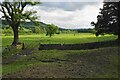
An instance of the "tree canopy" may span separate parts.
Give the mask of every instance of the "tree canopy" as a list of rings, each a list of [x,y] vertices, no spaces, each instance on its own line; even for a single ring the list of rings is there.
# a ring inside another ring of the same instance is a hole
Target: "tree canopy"
[[[26,0],[21,0],[17,2],[13,0],[12,2],[9,0],[5,0],[2,2],[0,2],[0,12],[2,12],[4,16],[1,17],[4,18],[5,18],[8,23],[12,28],[14,33],[14,40],[12,44],[12,45],[16,45],[18,42],[18,28],[22,20],[23,21],[30,20],[36,23],[38,22],[35,21],[38,17],[34,15],[32,15],[38,12],[33,10],[31,11],[26,11],[25,8],[27,6],[34,6],[38,4],[40,4],[40,2],[36,2],[32,1],[28,0],[30,1],[27,0],[27,3]]]
[[[49,34],[50,37],[56,33],[57,33],[58,27],[53,24],[48,24],[46,28],[46,36],[48,36]]]
[[[120,2],[104,2],[102,10],[100,7],[100,11],[98,16],[97,17],[97,22],[95,23],[96,22],[91,22],[91,25],[94,26],[95,26],[96,34],[96,36],[99,36],[101,34],[106,34],[104,33],[118,35],[118,39],[120,39],[120,25],[119,27],[120,21]]]

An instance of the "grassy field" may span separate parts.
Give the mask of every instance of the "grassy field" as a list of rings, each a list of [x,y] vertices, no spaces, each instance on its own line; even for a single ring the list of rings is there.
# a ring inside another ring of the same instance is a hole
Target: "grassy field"
[[[47,44],[77,44],[81,43],[94,42],[102,41],[111,40],[117,39],[117,36],[112,35],[108,35],[96,37],[94,34],[90,33],[81,33],[77,34],[63,34],[55,35],[50,38],[49,36],[45,36],[45,34],[41,34],[37,35],[39,34],[27,35],[22,35],[18,36],[20,37],[19,41],[23,43],[24,42],[25,44],[29,44],[36,45],[40,43]],[[11,45],[11,44],[13,40],[13,36],[4,36],[3,34],[2,39],[2,47],[6,47],[7,45]]]
[[[20,42],[24,42],[27,46],[27,49],[24,50],[11,48],[11,50],[4,50],[3,53],[3,62],[8,62],[5,64],[3,64],[3,70],[2,68],[3,77],[20,78],[44,78],[48,77],[49,78],[55,77],[56,78],[100,78],[117,78],[118,76],[118,50],[120,50],[118,46],[114,47],[99,48],[95,49],[81,50],[40,50],[39,52],[38,47],[39,43],[46,44],[76,44],[92,42],[105,41],[109,40],[113,40],[117,39],[117,36],[112,35],[108,35],[96,37],[94,34],[88,33],[82,33],[78,34],[65,34],[55,35],[50,38],[50,37],[43,35],[45,34],[36,35],[38,34],[28,35],[20,35]],[[13,37],[14,36],[6,36],[2,35],[2,44],[3,48],[12,43]]]
[[[96,37],[95,34],[89,33],[80,33],[76,34],[63,34],[55,35],[50,38],[49,36],[45,36],[45,34],[41,34],[37,35],[39,34],[27,35],[20,35],[19,38],[19,42],[23,43],[23,42],[25,43],[25,47],[30,48],[34,48],[35,46],[38,50],[39,43],[44,44],[78,44],[82,43],[97,42],[102,41],[113,40],[117,39],[117,36],[113,35],[108,35]],[[11,44],[13,40],[13,36],[8,36],[2,35],[2,45],[3,51],[4,49],[7,45],[11,45]],[[20,52],[20,50],[16,49],[18,50],[14,49],[16,50],[6,51],[4,51],[3,54],[3,56],[11,56],[17,53],[18,52]]]
[[[35,78],[72,78],[117,78],[118,76],[118,50],[120,50],[119,47],[106,47],[108,48],[103,48],[88,50],[47,50],[35,51],[34,54],[27,56],[23,56],[12,63],[7,64],[3,64],[3,77],[20,78],[30,78],[28,77]]]

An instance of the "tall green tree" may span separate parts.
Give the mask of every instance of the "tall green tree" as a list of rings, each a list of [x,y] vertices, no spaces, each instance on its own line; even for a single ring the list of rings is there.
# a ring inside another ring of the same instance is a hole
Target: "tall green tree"
[[[57,33],[58,29],[58,27],[53,24],[48,24],[46,28],[46,36],[48,36],[49,34],[50,37],[56,33]]]
[[[100,36],[98,35],[106,33],[111,34],[118,35],[118,40],[120,40],[120,1],[118,2],[104,2],[102,10],[100,7],[100,13],[97,17],[97,22],[95,23],[96,22],[91,22],[91,25],[94,26],[95,26],[96,34],[96,36]]]
[[[35,21],[37,18],[38,17],[32,14],[38,13],[36,12],[38,11],[25,11],[25,7],[28,6],[34,6],[38,4],[40,4],[40,2],[36,2],[32,1],[28,0],[30,1],[27,0],[27,3],[26,0],[21,0],[17,2],[13,0],[11,3],[9,0],[5,0],[2,2],[0,2],[0,12],[2,12],[4,16],[2,17],[5,18],[9,25],[12,27],[14,35],[14,39],[12,45],[16,46],[19,42],[18,41],[18,37],[19,39],[18,34],[18,27],[19,27],[21,22],[28,20],[30,20],[34,22],[35,22]]]

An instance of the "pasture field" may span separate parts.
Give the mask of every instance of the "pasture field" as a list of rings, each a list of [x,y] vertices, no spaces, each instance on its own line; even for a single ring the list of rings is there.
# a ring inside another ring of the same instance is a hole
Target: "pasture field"
[[[24,50],[11,48],[11,51],[3,49],[6,47],[6,46],[11,44],[13,39],[13,36],[8,36],[2,35],[2,43],[3,51],[2,55],[3,59],[3,63],[2,68],[3,78],[118,78],[118,53],[120,49],[120,47],[118,46],[102,48],[91,49],[85,50],[38,50],[39,43],[44,44],[75,44],[86,43],[104,41],[113,40],[117,39],[117,36],[112,35],[108,35],[96,37],[94,34],[88,33],[81,33],[77,34],[63,34],[55,35],[50,38],[49,36],[45,36],[45,34],[41,34],[25,35],[20,35],[19,42],[23,43],[24,41],[26,49]]]
[[[73,34],[62,34],[62,33],[58,35],[57,34],[53,36],[50,38],[49,36],[45,36],[45,34],[40,34],[26,35],[20,35],[19,38],[19,42],[23,43],[24,42],[25,44],[38,45],[39,43],[44,44],[77,44],[82,43],[97,42],[102,41],[113,40],[117,39],[117,36],[113,35],[108,35],[96,37],[94,34],[90,33],[81,33],[77,34],[79,33]],[[13,36],[8,36],[2,35],[2,46],[3,48],[7,46],[7,45],[11,45],[11,44],[13,40]]]

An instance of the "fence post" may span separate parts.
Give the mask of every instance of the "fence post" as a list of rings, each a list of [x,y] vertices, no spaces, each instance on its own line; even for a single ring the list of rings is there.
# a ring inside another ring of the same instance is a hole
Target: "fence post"
[[[25,45],[26,44],[22,43],[22,50],[25,49]]]
[[[39,43],[39,50],[41,50],[40,47],[41,43]]]

